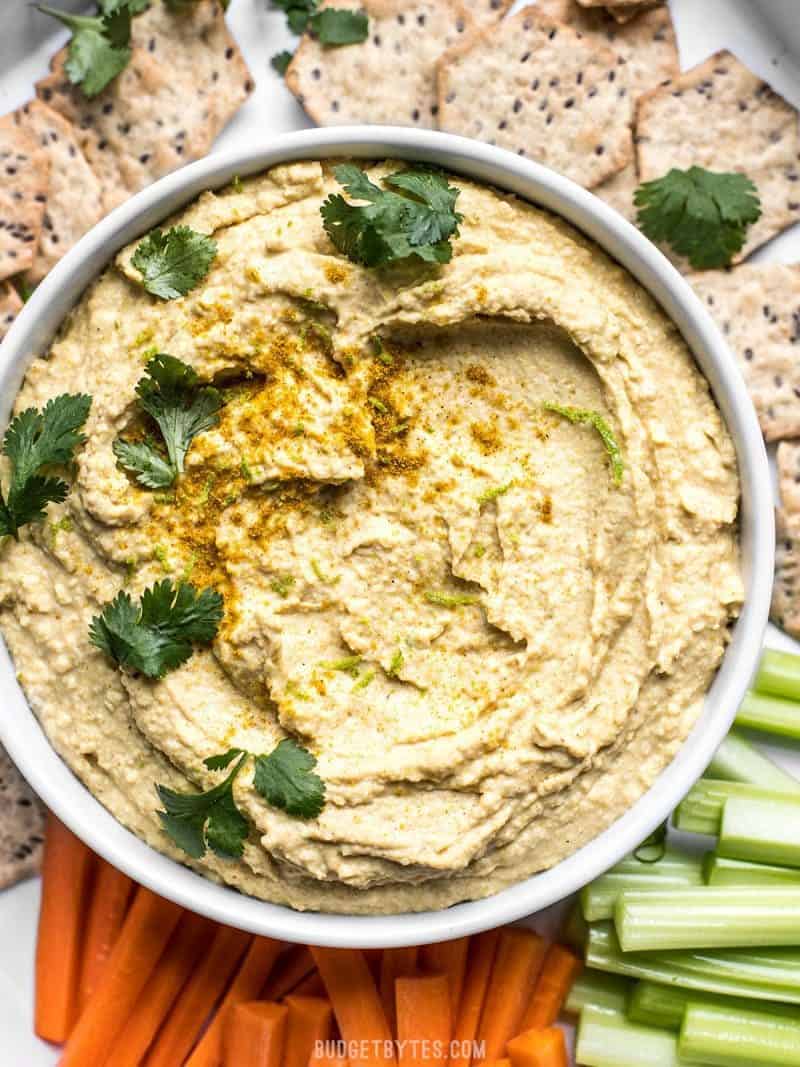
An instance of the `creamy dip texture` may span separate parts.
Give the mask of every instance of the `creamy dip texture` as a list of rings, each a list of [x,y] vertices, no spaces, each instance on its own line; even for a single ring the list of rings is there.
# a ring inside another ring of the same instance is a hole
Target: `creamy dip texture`
[[[490,894],[563,859],[620,817],[671,760],[698,716],[742,598],[737,536],[738,478],[733,446],[706,384],[677,330],[631,276],[565,223],[509,195],[457,178],[462,226],[450,265],[368,270],[336,253],[321,227],[319,204],[338,185],[325,164],[306,162],[278,168],[195,202],[176,219],[218,239],[218,255],[207,278],[184,298],[166,302],[146,294],[125,250],[85,294],[47,355],[30,367],[17,411],[64,392],[89,392],[93,403],[69,498],[0,549],[0,625],[27,696],[57,751],[114,816],[153,846],[249,894],[303,909],[374,914],[434,908]],[[320,816],[307,822],[267,806],[244,770],[234,786],[237,803],[252,824],[242,860],[188,859],[161,830],[156,782],[184,792],[220,781],[201,761],[232,746],[266,752],[288,734],[315,754],[328,799]],[[87,641],[88,620],[123,587],[135,595],[166,575],[220,591],[226,610],[217,640],[159,682],[118,669]],[[195,439],[173,491],[142,490],[114,459],[114,438],[137,431],[136,384],[154,351],[177,356],[225,393],[220,425]],[[547,409],[548,404],[571,405],[601,413],[619,442],[625,470],[617,486],[599,433]]]

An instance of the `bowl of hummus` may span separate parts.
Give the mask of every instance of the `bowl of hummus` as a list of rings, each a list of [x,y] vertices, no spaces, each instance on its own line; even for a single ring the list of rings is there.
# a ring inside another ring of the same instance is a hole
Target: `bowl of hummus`
[[[380,946],[436,941],[515,920],[573,893],[653,832],[702,772],[725,734],[756,665],[768,610],[773,544],[771,488],[761,434],[734,359],[686,282],[645,238],[598,199],[549,170],[486,145],[418,130],[342,128],[294,134],[243,154],[212,156],[158,182],[112,213],[76,246],[37,289],[0,350],[2,425],[12,419],[1,481],[21,515],[0,546],[0,735],[12,756],[53,811],[101,855],[150,888],[216,920],[263,934],[318,944]]]

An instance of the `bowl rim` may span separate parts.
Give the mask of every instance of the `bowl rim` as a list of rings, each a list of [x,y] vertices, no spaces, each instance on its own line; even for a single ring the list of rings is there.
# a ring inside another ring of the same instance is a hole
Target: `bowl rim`
[[[643,795],[610,827],[559,864],[488,897],[433,911],[368,916],[306,912],[252,898],[195,872],[151,848],[114,818],[68,768],[52,747],[24,697],[4,642],[0,638],[0,691],[7,696],[0,711],[0,741],[53,813],[104,859],[156,893],[229,926],[288,941],[338,947],[369,948],[430,943],[470,934],[523,918],[569,896],[617,862],[660,825],[707,766],[726,733],[757,666],[769,611],[774,549],[774,522],[771,481],[763,437],[736,360],[698,297],[674,267],[633,225],[588,191],[542,165],[493,146],[444,133],[392,127],[332,127],[285,134],[252,148],[215,153],[167,176],[133,196],[90,230],[47,276],[28,301],[0,347],[0,425],[4,425],[28,364],[47,347],[67,311],[118,250],[206,191],[286,162],[341,157],[424,161],[515,194],[562,217],[618,260],[653,296],[682,333],[710,385],[736,447],[742,489],[740,523],[747,595],[731,640],[694,729],[669,764]]]

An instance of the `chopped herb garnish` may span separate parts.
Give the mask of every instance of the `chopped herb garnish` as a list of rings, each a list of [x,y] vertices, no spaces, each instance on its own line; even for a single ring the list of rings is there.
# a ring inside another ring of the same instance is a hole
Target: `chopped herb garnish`
[[[509,482],[499,486],[489,488],[479,495],[478,500],[479,507],[494,500],[505,494],[511,487],[513,483],[510,480]]]
[[[332,661],[323,661],[321,665],[324,669],[340,671],[350,674],[354,677],[358,677],[360,665],[362,661],[360,656],[355,655]]]
[[[271,65],[280,76],[284,76],[293,58],[293,53],[287,50],[284,50],[272,56],[270,61]]]
[[[668,829],[668,823],[664,822],[634,851],[633,856],[640,862],[647,864],[654,864],[660,861],[666,853]]]
[[[622,480],[624,469],[622,454],[613,431],[604,417],[596,411],[550,403],[545,403],[545,409],[561,416],[573,423],[591,426],[597,431],[605,447],[608,456],[614,483],[619,486]]]
[[[404,664],[404,657],[401,649],[397,649],[393,655],[386,673],[391,677],[397,677]]]
[[[198,859],[204,856],[207,848],[223,858],[239,858],[248,832],[248,823],[237,807],[233,795],[233,784],[249,754],[239,749],[232,749],[222,756],[212,757],[204,761],[209,770],[224,769],[236,758],[237,762],[224,781],[206,792],[194,794],[179,793],[161,785],[155,787],[165,810],[157,813],[166,832],[175,844],[193,858]]]
[[[306,819],[316,818],[321,812],[325,802],[325,784],[313,770],[316,765],[316,759],[309,751],[290,739],[283,739],[270,754],[255,757],[254,787],[268,803],[290,815]]]
[[[486,546],[482,544],[477,544],[474,548],[474,556],[477,558],[481,558],[485,555],[486,551]]]
[[[44,5],[37,5],[38,10],[57,19],[72,31],[64,69],[71,83],[80,87],[84,95],[90,98],[101,92],[130,62],[131,17],[145,8],[137,0],[105,0],[99,6],[98,15],[90,16],[73,14]]]
[[[171,300],[185,295],[206,277],[216,255],[217,247],[214,239],[183,225],[172,228],[165,233],[160,229],[155,229],[139,243],[131,260],[132,265],[142,276],[142,284],[149,293],[163,299]]]
[[[383,414],[388,413],[388,408],[381,400],[375,397],[369,396],[368,399],[369,404],[378,412]]]
[[[479,603],[479,597],[471,594],[449,594],[437,591],[425,591],[425,598],[429,603],[445,607],[452,608]]]
[[[312,570],[319,581],[325,584],[335,584],[340,580],[340,576],[332,576],[327,574],[316,559],[312,559],[311,564]]]
[[[292,587],[296,580],[294,576],[290,574],[276,576],[270,583],[270,589],[282,598],[287,598]]]
[[[373,670],[368,670],[359,678],[353,687],[353,691],[357,691],[366,688],[374,679],[377,673]]]

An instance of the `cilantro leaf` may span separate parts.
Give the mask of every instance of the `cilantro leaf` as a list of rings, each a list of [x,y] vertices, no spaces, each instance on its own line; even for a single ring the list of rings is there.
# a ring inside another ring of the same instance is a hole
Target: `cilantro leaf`
[[[367,203],[358,205],[350,203],[340,194],[330,195],[320,209],[325,229],[336,248],[353,261],[369,267],[377,267],[414,256],[428,262],[447,263],[452,257],[451,237],[457,236],[462,216],[454,210],[460,190],[449,185],[446,177],[434,171],[410,170],[395,173],[384,179],[385,190],[375,185],[359,167],[353,164],[341,164],[334,169],[334,175],[349,195]]]
[[[160,430],[167,452],[165,460],[152,441],[134,442],[118,439],[114,442],[113,451],[121,465],[137,475],[137,481],[147,488],[168,488],[183,470],[186,454],[195,437],[219,424],[219,412],[223,403],[221,393],[213,387],[201,384],[196,372],[182,361],[160,352],[147,363],[145,376],[135,386],[140,406],[154,421]]]
[[[545,409],[559,415],[572,423],[588,425],[594,428],[599,435],[606,450],[609,460],[614,484],[620,486],[624,471],[624,464],[621,451],[613,431],[604,417],[596,411],[551,403],[544,403]]]
[[[33,521],[44,521],[46,503],[64,501],[69,489],[67,483],[44,473],[43,469],[56,465],[65,465],[72,460],[75,449],[86,440],[80,431],[86,420],[91,406],[91,397],[79,394],[62,394],[49,401],[41,411],[31,408],[22,412],[12,420],[4,436],[2,451],[10,460],[11,476],[6,497],[0,489],[0,535],[10,535],[17,538],[20,527]]]
[[[169,671],[183,664],[191,655],[195,646],[210,643],[215,637],[223,615],[223,597],[212,589],[199,591],[191,583],[181,582],[175,588],[170,579],[165,579],[144,591],[138,606],[124,590],[103,609],[102,613],[92,619],[89,632],[91,642],[119,664],[141,672],[150,678],[161,678]]]
[[[289,30],[293,33],[299,35],[305,32],[311,15],[315,12],[317,5],[317,0],[272,0],[272,5],[285,13]]]
[[[157,784],[157,792],[165,810],[157,812],[164,829],[173,842],[195,859],[202,858],[208,848],[223,858],[237,858],[242,855],[244,842],[248,833],[248,822],[237,808],[233,795],[233,784],[248,754],[239,750],[230,750],[240,755],[238,761],[222,783],[205,792],[196,794],[179,793]]]
[[[70,81],[81,88],[85,96],[90,98],[101,92],[129,63],[131,56],[130,40],[132,11],[128,4],[112,3],[105,1],[98,16],[84,16],[71,14],[45,5],[37,5],[38,10],[59,20],[72,31],[65,68],[66,73]],[[137,0],[136,7],[141,9]]]
[[[203,760],[204,765],[210,770],[219,770],[226,769],[232,761],[242,754],[247,754],[245,750],[235,747],[230,749],[225,753],[209,757]]]
[[[160,229],[155,229],[139,243],[132,258],[132,266],[141,273],[143,286],[148,292],[163,299],[173,299],[184,296],[206,276],[216,255],[217,245],[213,239],[183,225],[172,228],[165,233]]]
[[[320,43],[325,46],[341,46],[361,43],[367,38],[369,31],[369,21],[366,12],[331,8],[326,8],[312,14],[308,21],[309,28],[317,37]]]
[[[746,175],[735,173],[716,173],[694,166],[686,171],[672,169],[664,177],[640,185],[634,196],[640,229],[653,241],[667,243],[679,254],[687,257],[692,267],[699,270],[725,267],[744,245],[748,228],[761,217],[761,206],[757,188]]]
[[[274,54],[270,61],[271,65],[281,76],[285,75],[287,69],[293,58],[293,52],[285,51]]]
[[[325,803],[325,785],[321,778],[312,772],[317,760],[310,752],[291,739],[286,738],[280,742],[270,754],[255,756],[254,787],[270,805],[279,808],[290,815],[308,819],[318,817]]]
[[[151,0],[97,0],[99,11],[101,15],[111,15],[126,7],[132,17],[145,12],[149,8]]]

